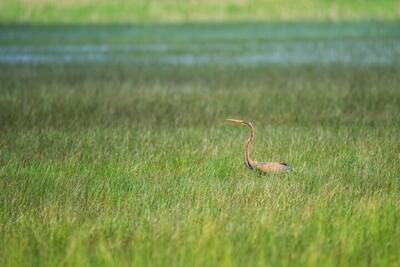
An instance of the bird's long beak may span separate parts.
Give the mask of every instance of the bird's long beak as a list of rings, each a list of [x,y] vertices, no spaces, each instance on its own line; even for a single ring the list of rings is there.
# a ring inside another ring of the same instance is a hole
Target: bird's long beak
[[[240,124],[245,122],[243,120],[231,119],[225,119],[228,121],[235,123],[240,123]]]

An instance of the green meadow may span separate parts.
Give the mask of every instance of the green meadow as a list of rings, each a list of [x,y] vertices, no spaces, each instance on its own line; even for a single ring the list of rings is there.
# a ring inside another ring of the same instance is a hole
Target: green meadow
[[[264,22],[72,25],[2,24],[0,31],[0,266],[396,266],[400,265],[400,67],[400,26],[398,22]],[[246,169],[243,162],[243,144],[249,129],[227,123],[226,118],[250,119],[257,129],[250,153],[255,160],[287,162],[293,169],[291,173],[264,175]],[[20,3],[13,1],[2,1],[2,5]],[[388,14],[398,11],[385,9]]]

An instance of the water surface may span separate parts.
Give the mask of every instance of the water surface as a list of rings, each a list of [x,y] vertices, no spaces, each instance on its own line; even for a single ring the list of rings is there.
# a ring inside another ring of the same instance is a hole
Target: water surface
[[[177,24],[155,25],[109,25],[67,26],[0,26],[0,62],[13,64],[18,63],[119,63],[143,65],[151,64],[180,65],[211,64],[255,65],[260,64],[352,64],[365,65],[374,64],[385,65],[400,64],[400,23],[363,23],[238,23],[216,24]]]

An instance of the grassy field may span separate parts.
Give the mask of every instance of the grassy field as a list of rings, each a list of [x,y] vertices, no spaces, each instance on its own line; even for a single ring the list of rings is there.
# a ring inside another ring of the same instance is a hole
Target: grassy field
[[[398,266],[400,262],[400,144],[400,69],[396,56],[399,51],[399,26],[394,23],[372,24],[308,24],[304,26],[259,24],[179,25],[159,26],[157,35],[146,26],[20,26],[1,28],[0,45],[0,266]],[[243,142],[248,129],[226,123],[225,118],[250,118],[257,130],[252,150],[253,159],[289,162],[295,171],[284,175],[260,175],[245,169],[242,159]],[[268,57],[262,62],[249,60],[222,62],[202,59],[223,54],[227,59],[246,52],[254,56],[267,51],[263,45],[273,43],[285,48],[292,57],[270,62]],[[317,56],[304,48],[304,43],[320,43]],[[314,57],[312,61],[292,60],[301,52]],[[324,49],[336,60],[324,60]],[[109,47],[96,52],[96,43]],[[105,61],[90,60],[106,54]],[[360,48],[359,43],[368,43],[367,48]],[[157,60],[169,56],[175,60]],[[300,52],[292,52],[297,45]],[[126,46],[135,48],[126,52]]]
[[[301,20],[314,21],[383,20],[398,20],[400,16],[400,0],[394,0],[308,0],[238,0],[232,1],[224,0],[214,1],[208,0],[204,1],[154,0],[150,1],[142,0],[120,0],[116,1],[98,0],[68,0],[64,1],[44,0],[29,1],[25,0],[1,0],[0,5],[0,21],[8,23],[95,23],[157,22],[186,21],[247,21],[252,20],[261,21],[297,21]]]

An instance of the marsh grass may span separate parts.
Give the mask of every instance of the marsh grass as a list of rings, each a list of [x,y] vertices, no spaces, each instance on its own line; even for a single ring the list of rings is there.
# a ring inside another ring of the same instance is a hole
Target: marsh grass
[[[2,65],[0,74],[2,82],[0,97],[0,266],[206,266],[395,266],[399,264],[400,225],[399,186],[399,132],[400,92],[398,88],[400,74],[398,67],[307,66],[223,67],[219,66],[167,67],[134,67],[122,65]],[[242,160],[242,144],[248,129],[224,123],[224,118],[241,117],[251,119],[257,128],[252,152],[254,159],[284,161],[293,165],[294,171],[286,175],[260,175],[245,169]]]

